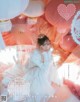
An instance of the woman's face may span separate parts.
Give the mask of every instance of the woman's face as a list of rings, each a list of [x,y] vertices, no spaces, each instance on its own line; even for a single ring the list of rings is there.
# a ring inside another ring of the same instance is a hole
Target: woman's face
[[[51,46],[51,44],[49,40],[47,40],[47,42],[46,40],[42,46],[41,44],[41,48],[43,51],[47,51],[50,50]]]

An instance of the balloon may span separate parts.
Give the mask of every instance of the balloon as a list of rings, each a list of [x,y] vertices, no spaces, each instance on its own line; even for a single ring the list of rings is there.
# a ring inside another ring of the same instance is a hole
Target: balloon
[[[75,50],[74,50],[72,54],[77,58],[79,58],[80,59],[80,46],[77,46]],[[80,64],[80,60],[79,61]]]
[[[58,0],[54,1],[56,0],[51,0],[51,2],[46,6],[45,15],[46,18],[49,23],[53,25],[57,28],[58,32],[60,31],[60,33],[63,33],[67,31],[65,30],[69,30],[71,26],[71,24],[73,17],[77,11],[78,9],[79,11],[80,7],[78,3],[71,3],[73,4],[69,3],[71,4],[67,3],[64,3],[64,0]]]
[[[72,38],[71,35],[66,35],[61,39],[60,43],[60,47],[66,51],[70,52],[74,51],[73,50],[77,45]]]
[[[7,32],[11,30],[12,26],[12,24],[10,20],[8,20],[0,22],[0,31],[3,32]]]
[[[0,20],[4,20],[11,19],[21,14],[26,8],[28,6],[29,0],[0,0]]]
[[[72,22],[71,30],[72,36],[74,40],[77,44],[80,44],[80,11],[78,11],[74,18]]]
[[[44,1],[46,5],[52,0],[44,0]]]
[[[43,1],[41,0],[31,0],[29,3],[28,7],[27,8],[24,12],[25,15],[29,17],[36,17],[40,16],[44,14],[44,6],[45,6]]]

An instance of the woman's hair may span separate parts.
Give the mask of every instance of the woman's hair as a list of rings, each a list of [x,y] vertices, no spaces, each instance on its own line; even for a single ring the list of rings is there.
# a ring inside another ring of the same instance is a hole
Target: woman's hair
[[[41,33],[38,37],[37,42],[39,46],[44,45],[45,41],[48,41],[46,40],[50,41],[48,37],[46,35],[42,34]]]

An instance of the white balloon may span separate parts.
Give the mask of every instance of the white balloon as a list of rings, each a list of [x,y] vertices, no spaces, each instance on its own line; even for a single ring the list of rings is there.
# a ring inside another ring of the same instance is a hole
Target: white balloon
[[[10,20],[8,20],[6,21],[0,22],[0,31],[3,32],[7,32],[11,30],[12,26],[12,24]]]
[[[29,0],[0,0],[0,20],[4,20],[11,19],[21,14],[26,8],[28,6]]]
[[[27,8],[24,12],[25,15],[29,17],[38,17],[44,14],[44,8],[45,6],[43,1],[41,0],[31,0],[29,3],[28,7]]]
[[[3,39],[1,32],[0,33],[0,50],[5,48],[6,46]]]
[[[75,26],[77,30],[80,30],[80,19],[77,19],[74,26]]]
[[[76,43],[80,45],[80,11],[78,11],[76,15],[75,15],[73,20],[72,23],[71,28],[71,32],[73,39]]]

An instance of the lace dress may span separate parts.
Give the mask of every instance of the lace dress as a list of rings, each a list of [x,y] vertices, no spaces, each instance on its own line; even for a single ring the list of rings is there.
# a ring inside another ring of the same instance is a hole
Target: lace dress
[[[26,76],[25,74],[24,78],[27,82],[28,80],[30,84],[30,95],[27,99],[27,102],[47,102],[50,97],[54,96],[55,91],[56,91],[51,85],[52,82],[59,84],[59,80],[57,74],[57,70],[54,65],[53,63],[51,51],[40,53],[39,50],[34,50],[30,57],[28,64],[26,66]],[[45,60],[42,60],[43,59]]]

